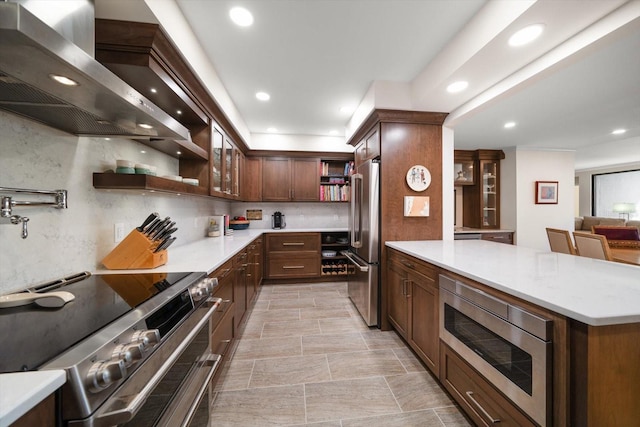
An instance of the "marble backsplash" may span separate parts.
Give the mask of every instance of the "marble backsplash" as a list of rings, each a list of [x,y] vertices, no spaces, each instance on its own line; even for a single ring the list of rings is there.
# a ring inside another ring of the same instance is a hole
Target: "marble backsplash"
[[[252,221],[251,228],[266,229],[271,228],[271,215],[275,210],[286,214],[287,229],[322,227],[347,227],[347,204],[304,203],[233,203],[220,199],[125,191],[96,190],[92,185],[92,173],[114,168],[116,159],[125,159],[158,166],[158,175],[178,175],[178,160],[134,141],[74,136],[0,110],[0,187],[51,190],[68,189],[68,209],[59,210],[48,207],[15,207],[13,213],[28,217],[29,238],[21,239],[20,226],[11,224],[5,219],[0,220],[0,295],[81,271],[93,271],[99,267],[101,259],[114,247],[114,224],[123,223],[127,233],[142,222],[150,212],[157,212],[163,217],[170,216],[179,226],[174,247],[205,238],[209,216],[219,214],[244,215],[247,209],[263,209],[263,221]],[[9,194],[16,200],[34,200],[27,194]]]

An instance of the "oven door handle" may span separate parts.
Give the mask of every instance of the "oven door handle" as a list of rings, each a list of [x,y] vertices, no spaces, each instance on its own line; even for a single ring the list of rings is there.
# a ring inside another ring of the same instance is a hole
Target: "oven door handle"
[[[218,354],[211,354],[208,358],[209,362],[214,361],[211,369],[207,375],[206,379],[201,387],[198,391],[195,398],[188,411],[183,423],[182,423],[181,427],[189,426],[197,409],[199,406],[203,397],[207,390],[207,388],[216,371],[218,366],[222,360],[222,355]]]
[[[212,354],[208,357],[208,361],[212,361],[215,360],[208,374],[206,379],[201,387],[198,391],[195,398],[186,415],[181,427],[185,427],[190,425],[194,415],[200,404],[206,392],[210,382],[217,370],[223,358],[223,353],[225,355],[232,340],[224,340],[225,346],[223,351],[219,354]]]
[[[146,401],[156,387],[173,365],[177,359],[200,331],[202,327],[206,326],[214,312],[217,310],[222,301],[221,297],[210,299],[213,303],[204,316],[198,322],[187,336],[159,369],[156,373],[142,389],[128,404],[125,408],[120,409],[102,414],[97,417],[99,421],[99,425],[112,425],[119,424],[130,421],[137,413]]]

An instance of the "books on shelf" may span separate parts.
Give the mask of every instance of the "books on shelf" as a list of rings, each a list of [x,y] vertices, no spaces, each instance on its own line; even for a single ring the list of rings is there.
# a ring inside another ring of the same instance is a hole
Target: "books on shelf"
[[[354,161],[344,162],[344,167],[340,169],[336,162],[331,163],[329,162],[321,162],[321,176],[326,177],[335,176],[339,176],[343,177],[351,175],[354,171]]]
[[[348,201],[349,199],[350,187],[347,185],[320,185],[320,201]]]

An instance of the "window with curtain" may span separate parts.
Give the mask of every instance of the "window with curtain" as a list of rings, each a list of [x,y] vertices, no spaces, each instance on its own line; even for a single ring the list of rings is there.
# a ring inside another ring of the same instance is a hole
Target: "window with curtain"
[[[628,171],[598,174],[592,175],[592,208],[594,216],[607,217],[611,218],[640,219],[640,170],[631,170]]]

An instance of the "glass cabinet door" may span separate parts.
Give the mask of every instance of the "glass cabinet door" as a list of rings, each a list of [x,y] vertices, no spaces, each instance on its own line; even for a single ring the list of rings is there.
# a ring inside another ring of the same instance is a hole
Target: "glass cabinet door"
[[[224,192],[231,195],[232,189],[233,157],[233,146],[229,140],[225,138],[224,145],[224,156],[225,160],[224,165]]]
[[[222,192],[222,171],[223,165],[222,161],[223,155],[223,146],[224,136],[218,128],[214,127],[213,129],[212,148],[212,156],[211,165],[212,169],[211,182],[211,190],[215,192]]]
[[[482,187],[481,191],[482,193],[481,203],[482,211],[482,227],[493,228],[499,228],[498,205],[499,201],[498,196],[498,188],[497,169],[498,165],[497,161],[489,160],[487,161],[481,161],[480,164]]]

